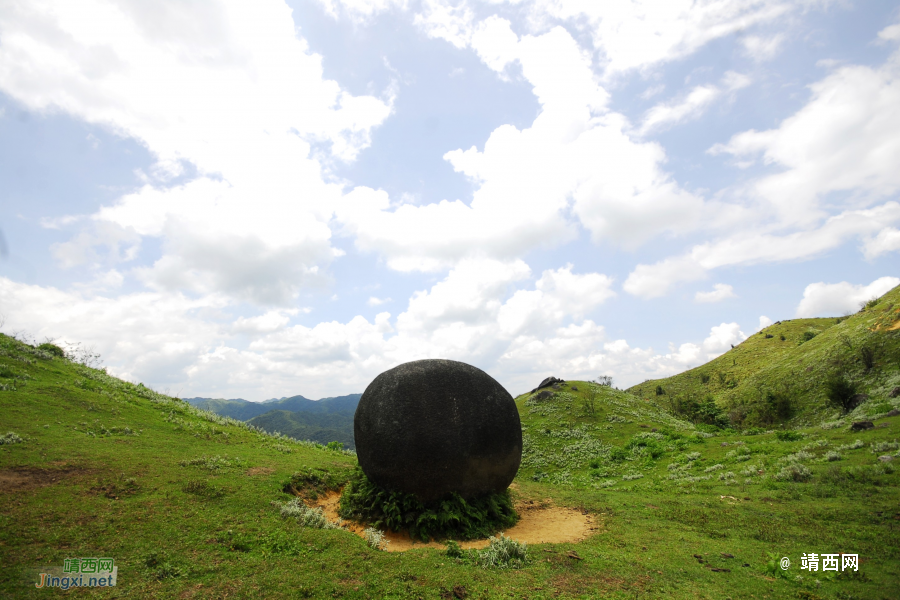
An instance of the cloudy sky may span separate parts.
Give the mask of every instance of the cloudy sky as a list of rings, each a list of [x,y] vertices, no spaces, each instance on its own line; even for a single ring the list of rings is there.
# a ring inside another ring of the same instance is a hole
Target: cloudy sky
[[[5,0],[0,5],[0,309],[3,332],[94,347],[112,373],[176,395],[261,399],[299,394],[314,398],[362,391],[376,374],[408,360],[445,357],[477,365],[517,395],[550,375],[574,380],[611,374],[620,388],[698,366],[776,319],[845,314],[900,282],[900,4],[819,0],[630,0],[159,0]]]

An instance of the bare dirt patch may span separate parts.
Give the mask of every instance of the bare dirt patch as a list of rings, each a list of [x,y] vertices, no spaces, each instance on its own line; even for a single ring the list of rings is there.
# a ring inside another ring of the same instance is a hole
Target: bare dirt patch
[[[565,507],[555,507],[550,499],[540,503],[524,502],[516,505],[516,509],[520,516],[519,522],[514,526],[503,531],[504,535],[518,541],[530,544],[555,543],[573,543],[581,541],[595,532],[600,528],[593,515],[577,509]],[[384,536],[389,542],[386,549],[390,552],[406,551],[411,549],[430,548],[444,549],[446,544],[433,541],[426,543],[411,538],[407,532],[397,532],[387,531]],[[324,513],[329,520],[336,521],[340,518],[337,513],[341,492],[328,492],[311,505],[322,508]],[[489,539],[478,539],[458,542],[462,549],[480,549],[489,546]],[[364,538],[365,524],[348,521],[343,521],[344,529]]]
[[[253,467],[249,469],[244,473],[248,476],[264,475],[268,475],[274,473],[276,469],[269,467]]]
[[[0,470],[0,493],[11,492],[20,492],[56,484],[75,475],[79,474],[80,470],[72,467],[59,469],[44,469],[33,467],[20,467]]]

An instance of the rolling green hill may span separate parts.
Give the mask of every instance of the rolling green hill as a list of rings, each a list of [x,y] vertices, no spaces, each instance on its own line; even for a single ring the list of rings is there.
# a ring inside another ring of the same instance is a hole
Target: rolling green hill
[[[900,285],[880,298],[869,303],[858,313],[848,317],[821,319],[797,319],[778,322],[753,335],[736,347],[706,364],[669,378],[648,381],[632,387],[628,391],[695,422],[742,428],[779,425],[799,426],[829,422],[838,428],[849,421],[872,417],[888,411],[890,393],[900,385],[900,290]]]
[[[307,440],[325,444],[335,441],[343,444],[346,449],[355,450],[353,419],[361,394],[350,394],[342,396],[311,400],[299,395],[292,397],[258,403],[240,399],[229,399],[189,398],[184,400],[195,407],[228,417],[247,422],[269,433],[279,433],[298,440]]]
[[[543,600],[585,598],[773,598],[884,599],[900,597],[900,492],[898,416],[880,416],[872,429],[852,433],[846,425],[753,433],[711,432],[668,413],[663,404],[587,382],[571,382],[515,398],[523,426],[523,462],[510,493],[520,506],[549,505],[574,508],[592,515],[599,530],[580,542],[528,545],[529,563],[522,569],[481,568],[474,550],[451,555],[431,547],[398,553],[377,551],[348,531],[303,526],[284,506],[297,488],[309,497],[342,487],[356,465],[355,455],[266,433],[248,423],[227,418],[68,360],[51,346],[32,347],[0,333],[0,562],[0,595],[5,598],[32,598],[60,592],[33,588],[40,575],[74,557],[112,557],[119,571],[116,588],[69,591],[108,598],[442,598]],[[809,573],[799,569],[801,553],[858,553],[859,571]],[[779,557],[789,557],[793,565],[786,572],[778,566]],[[900,408],[900,398],[886,401]]]
[[[354,411],[345,411],[329,413],[317,413],[302,411],[274,410],[250,419],[248,423],[271,433],[277,432],[292,438],[300,440],[310,440],[324,445],[334,441],[342,443],[344,448],[351,450],[355,450],[353,427]]]

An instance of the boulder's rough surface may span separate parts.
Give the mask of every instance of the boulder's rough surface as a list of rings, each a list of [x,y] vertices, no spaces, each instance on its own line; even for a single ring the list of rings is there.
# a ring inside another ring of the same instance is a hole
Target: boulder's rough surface
[[[849,430],[854,431],[861,431],[874,428],[874,424],[870,421],[861,421],[857,422],[853,422]]]
[[[505,490],[515,477],[521,461],[522,437],[520,420],[513,398],[498,382],[481,370],[461,362],[438,359],[427,359],[402,364],[377,376],[363,393],[355,414],[354,431],[359,463],[368,479],[385,488],[414,494],[424,501],[435,500],[453,491],[465,498]]]

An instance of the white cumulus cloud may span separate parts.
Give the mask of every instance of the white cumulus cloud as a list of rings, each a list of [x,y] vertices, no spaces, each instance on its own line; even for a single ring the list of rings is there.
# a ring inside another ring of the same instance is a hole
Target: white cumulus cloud
[[[711,303],[718,302],[730,298],[735,298],[738,296],[734,293],[733,286],[726,284],[714,284],[712,291],[706,292],[696,292],[695,297],[695,301],[702,303]]]
[[[858,311],[861,305],[871,299],[881,296],[896,286],[900,284],[900,278],[887,276],[878,279],[867,285],[859,284],[852,284],[846,281],[832,284],[821,282],[809,284],[804,290],[803,297],[798,306],[796,312],[796,317],[816,317],[835,316]]]

